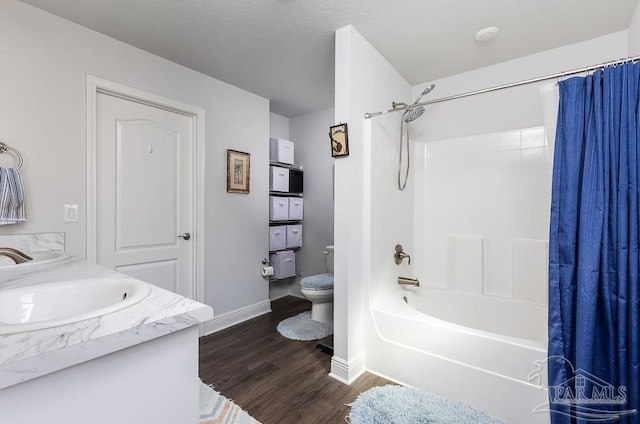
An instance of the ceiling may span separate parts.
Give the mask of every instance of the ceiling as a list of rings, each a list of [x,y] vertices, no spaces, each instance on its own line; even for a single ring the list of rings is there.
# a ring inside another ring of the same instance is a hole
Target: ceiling
[[[288,117],[292,117],[333,106],[334,90],[334,32],[350,23],[413,85],[557,47],[593,38],[627,28],[639,0],[320,0],[21,0],[27,3],[94,30],[269,99],[272,112]],[[474,35],[480,28],[498,26],[501,32],[496,39],[484,44],[474,41]]]

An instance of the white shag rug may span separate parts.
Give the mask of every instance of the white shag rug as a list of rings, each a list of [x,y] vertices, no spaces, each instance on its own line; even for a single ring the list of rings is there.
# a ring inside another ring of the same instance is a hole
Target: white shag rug
[[[333,334],[333,323],[325,323],[312,320],[310,311],[306,311],[294,316],[286,319],[280,322],[277,327],[277,330],[280,334],[289,339],[305,341],[322,339]]]
[[[372,388],[360,394],[354,402],[348,405],[352,408],[346,420],[352,424],[467,424],[506,424],[501,421],[462,403],[450,401],[433,394],[412,388],[395,385],[387,385]]]

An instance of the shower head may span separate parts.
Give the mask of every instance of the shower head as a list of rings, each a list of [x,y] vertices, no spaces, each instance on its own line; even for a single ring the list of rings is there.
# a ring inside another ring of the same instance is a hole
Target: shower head
[[[416,108],[410,109],[404,112],[403,117],[404,122],[408,123],[413,121],[419,118],[425,111],[424,107],[420,107]],[[427,86],[419,96],[414,102],[413,105],[419,103],[423,96],[429,93],[435,88],[435,84],[430,84],[432,85]]]
[[[429,93],[435,88],[435,84],[430,84],[432,85],[427,86],[419,96],[414,102],[413,104],[417,104],[422,98],[425,95]]]
[[[417,119],[423,114],[425,110],[424,107],[419,107],[417,108],[409,109],[404,112],[403,115],[403,119],[405,123],[408,123],[413,121]]]

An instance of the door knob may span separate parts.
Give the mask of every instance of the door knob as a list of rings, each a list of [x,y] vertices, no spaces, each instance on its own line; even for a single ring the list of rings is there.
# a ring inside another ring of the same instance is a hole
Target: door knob
[[[181,238],[185,240],[189,240],[191,237],[190,233],[186,232],[183,234],[176,237]]]

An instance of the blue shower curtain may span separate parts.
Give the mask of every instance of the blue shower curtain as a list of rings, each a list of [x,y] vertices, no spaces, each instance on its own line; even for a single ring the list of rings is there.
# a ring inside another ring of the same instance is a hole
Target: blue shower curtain
[[[552,424],[605,422],[624,423],[640,423],[640,388],[639,247],[640,133],[640,101],[639,94],[640,64],[628,64],[606,68],[586,77],[576,77],[560,82],[560,97],[553,171],[551,221],[550,227],[548,385]]]

